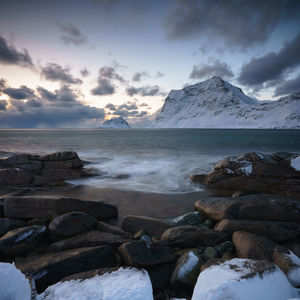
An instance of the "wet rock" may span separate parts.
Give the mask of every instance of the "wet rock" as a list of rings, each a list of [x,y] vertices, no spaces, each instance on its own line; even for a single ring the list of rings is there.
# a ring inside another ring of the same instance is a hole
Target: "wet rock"
[[[236,231],[246,231],[252,233],[259,234],[267,237],[275,241],[280,242],[293,239],[300,236],[300,224],[295,223],[267,221],[253,220],[224,219],[219,222],[215,227],[215,229],[226,233],[232,235]]]
[[[26,226],[26,222],[21,220],[12,219],[6,218],[0,218],[0,237],[1,237],[7,233],[9,231],[17,228]]]
[[[208,229],[205,225],[199,226],[191,226],[187,225],[185,226],[179,226],[167,229],[163,234],[161,238],[162,240],[166,240],[170,246],[175,247],[181,247],[185,248],[203,246],[214,246],[228,240],[228,235],[222,232]]]
[[[43,292],[48,286],[60,281],[62,279],[69,275],[103,267],[114,267],[116,262],[116,257],[112,249],[108,246],[99,246],[101,247],[75,249],[62,252],[47,254],[36,256],[32,256],[25,259],[19,260],[16,263],[17,268],[21,270],[23,274],[28,274],[35,278],[36,288],[38,293]]]
[[[202,256],[205,260],[206,261],[211,260],[209,259],[215,258],[217,257],[217,253],[215,249],[213,247],[209,246],[210,247],[206,247],[202,255]]]
[[[153,243],[151,245],[147,245],[144,241],[134,241],[136,242],[131,242],[123,244],[119,247],[119,251],[126,264],[131,266],[142,267],[154,266],[157,265],[172,262],[175,258],[175,254],[172,249],[165,245]]]
[[[121,236],[125,238],[129,238],[131,237],[130,234],[129,234],[121,229],[122,228],[103,222],[104,221],[99,221],[97,226],[97,230],[101,231],[102,232],[106,232],[115,234]]]
[[[160,237],[163,232],[167,229],[174,226],[173,223],[168,221],[149,217],[143,216],[134,216],[130,215],[125,217],[122,223],[122,229],[132,234],[134,234],[140,230],[147,230],[148,234],[149,234],[153,237]]]
[[[46,226],[41,226],[36,225],[32,226],[28,226],[15,229],[8,232],[0,238],[0,255],[7,257],[13,257],[26,255],[28,253],[33,250],[36,245],[37,245],[46,229]]]
[[[91,231],[85,233],[79,234],[69,238],[64,239],[54,243],[49,247],[48,251],[53,252],[65,251],[66,250],[85,247],[94,247],[104,245],[108,245],[114,248],[118,247],[122,244],[131,241],[131,240],[127,238],[123,238],[122,236],[107,232]]]
[[[235,250],[233,243],[230,241],[226,241],[222,243],[215,246],[214,248],[216,252],[217,257],[223,257],[225,253],[229,254],[233,254]]]
[[[43,218],[47,218],[63,214],[68,212],[75,211],[83,212],[95,217],[99,220],[105,220],[118,217],[118,212],[117,207],[113,205],[96,201],[87,201],[64,197],[33,196],[25,196],[21,197],[7,197],[4,201],[4,212],[5,216],[11,218],[24,219]]]
[[[214,187],[226,189],[233,189],[254,192],[267,193],[299,198],[300,186],[300,171],[294,169],[291,165],[291,160],[296,156],[291,154],[283,153],[276,153],[272,155],[261,154],[253,152],[237,157],[228,157],[217,163],[214,168],[214,171],[206,176],[200,175],[194,175],[190,177],[192,181],[206,184]]]
[[[148,235],[148,234],[147,230],[143,229],[140,230],[133,235],[133,238],[137,240],[138,240],[144,235]]]
[[[300,223],[300,202],[296,200],[288,198],[276,196],[255,194],[251,195],[248,195],[237,198],[214,197],[198,200],[195,204],[195,210],[200,211],[207,217],[215,220],[230,219],[258,220],[273,221],[283,221],[296,223]]]
[[[164,265],[160,265],[151,267],[147,267],[146,269],[149,275],[152,285],[153,289],[161,289],[165,287],[166,287],[169,282],[174,266],[173,264],[162,264]]]
[[[69,237],[77,234],[85,232],[96,228],[98,222],[96,218],[85,213],[81,212],[71,212],[58,216],[53,219],[49,225],[48,229],[51,239],[55,241],[57,239]]]
[[[203,221],[202,213],[199,211],[194,211],[196,212],[192,212],[173,218],[166,219],[169,221],[173,223],[176,226],[190,225],[195,226],[200,225],[202,224],[204,220]]]

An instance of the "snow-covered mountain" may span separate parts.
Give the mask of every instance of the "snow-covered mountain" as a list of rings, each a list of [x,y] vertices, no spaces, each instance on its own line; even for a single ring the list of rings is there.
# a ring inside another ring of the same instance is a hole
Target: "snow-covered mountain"
[[[116,117],[118,118],[113,118],[105,121],[100,127],[101,128],[131,128],[131,126],[127,123],[126,119],[125,121],[122,117]]]
[[[251,98],[245,95],[240,88],[232,85],[218,77],[214,77],[211,79],[194,85],[188,86],[181,90],[171,90],[161,110],[157,115],[153,123],[153,127],[172,128],[300,128],[300,92],[295,93],[275,101],[259,101]]]

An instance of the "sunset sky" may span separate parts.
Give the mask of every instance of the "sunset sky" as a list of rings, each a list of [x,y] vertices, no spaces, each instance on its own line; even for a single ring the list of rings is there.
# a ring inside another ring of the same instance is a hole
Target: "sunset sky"
[[[171,89],[180,89],[189,84],[197,83],[216,75],[242,88],[247,95],[265,100],[274,100],[300,89],[300,0],[250,0],[246,1],[230,0],[177,0],[75,0],[69,1],[1,0],[0,17],[0,127],[31,127],[36,128],[59,127],[99,127],[103,120],[118,116],[122,116],[135,126],[146,124],[153,113],[161,107],[166,96]]]

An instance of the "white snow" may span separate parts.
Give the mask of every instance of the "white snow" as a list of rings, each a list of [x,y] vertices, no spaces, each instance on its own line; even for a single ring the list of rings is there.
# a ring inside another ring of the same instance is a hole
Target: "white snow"
[[[27,299],[31,299],[31,290],[29,282],[25,277],[13,264],[7,263],[0,263],[0,300],[14,300]]]
[[[252,162],[246,161],[241,161],[239,162],[243,165],[237,170],[239,170],[244,174],[247,176],[248,176],[252,174]]]
[[[94,299],[101,300],[153,300],[153,295],[151,282],[147,271],[135,269],[136,268],[126,269],[120,268],[119,270],[90,278],[82,281],[78,280],[75,280],[60,282],[47,288],[45,292],[38,296],[38,300],[82,300],[90,300]]]
[[[113,118],[105,121],[100,127],[101,128],[131,128],[127,121],[125,120],[121,117],[116,117],[118,118]]]
[[[218,77],[214,77],[211,79],[194,85],[188,86],[181,90],[172,90],[169,94],[160,112],[158,113],[152,126],[160,128],[300,128],[300,93],[295,93],[289,96],[281,98],[276,101],[258,101],[247,96],[238,88],[224,81]]]
[[[178,277],[181,279],[185,277],[187,273],[191,271],[197,264],[199,262],[199,258],[195,255],[193,251],[191,251],[188,253],[188,257],[184,264],[179,268],[178,273]]]
[[[286,255],[292,262],[294,266],[288,273],[287,276],[288,278],[294,286],[300,286],[300,258],[297,256],[291,251],[290,252],[288,255]]]
[[[241,278],[251,272],[251,268],[244,267],[245,262],[251,265],[254,260],[242,259],[237,258],[224,262],[223,264],[212,266],[204,270],[199,276],[193,292],[192,300],[223,300],[227,299],[234,300],[265,300],[269,299],[276,300],[282,300],[299,296],[298,295],[297,290],[292,286],[285,275],[277,266],[274,272],[266,271],[260,277],[258,274],[250,278]],[[238,267],[233,269],[229,265],[234,265]]]
[[[296,157],[291,159],[291,165],[296,171],[300,171],[300,156],[298,156]]]
[[[264,159],[264,156],[256,152],[255,153],[260,159]]]
[[[15,243],[21,242],[22,240],[26,239],[26,238],[34,233],[36,229],[31,229],[29,230],[18,237],[15,241]],[[38,232],[40,233],[45,231],[46,229],[46,228],[44,225]]]

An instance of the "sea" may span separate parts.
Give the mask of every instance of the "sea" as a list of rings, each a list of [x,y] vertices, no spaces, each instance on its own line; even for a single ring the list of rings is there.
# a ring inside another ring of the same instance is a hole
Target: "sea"
[[[215,163],[228,156],[236,156],[253,151],[263,154],[282,151],[300,153],[300,130],[227,129],[0,129],[0,157],[6,157],[14,153],[48,153],[58,151],[76,151],[81,159],[90,163],[86,167],[97,169],[101,175],[90,178],[70,181],[71,184],[130,191],[137,191],[149,193],[172,194],[177,194],[201,191],[203,187],[191,182],[189,177],[191,174],[211,172]]]

